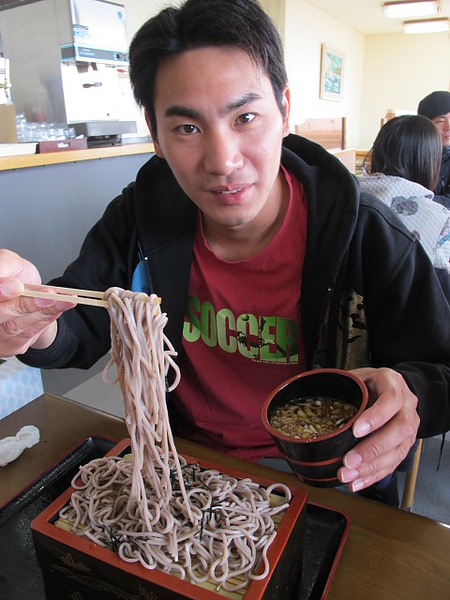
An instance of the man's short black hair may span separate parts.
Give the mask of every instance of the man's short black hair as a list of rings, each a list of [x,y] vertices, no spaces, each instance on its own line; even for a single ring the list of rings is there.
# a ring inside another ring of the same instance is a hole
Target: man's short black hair
[[[275,25],[256,0],[187,0],[180,8],[168,7],[146,22],[135,35],[130,46],[130,77],[135,99],[147,112],[153,133],[156,133],[156,122],[154,110],[154,93],[156,75],[162,60],[189,50],[211,46],[239,48],[248,54],[256,64],[261,67],[270,79],[277,103],[283,116],[282,96],[287,83],[287,77],[281,40]]]

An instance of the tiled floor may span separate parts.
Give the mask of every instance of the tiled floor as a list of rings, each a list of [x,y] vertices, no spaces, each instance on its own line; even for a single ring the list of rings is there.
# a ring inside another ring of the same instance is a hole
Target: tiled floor
[[[441,442],[441,438],[432,438],[425,440],[421,456],[415,494],[413,509],[415,513],[430,517],[447,524],[450,525],[450,441],[445,441],[442,456],[440,463],[439,470],[437,468],[439,461],[439,453]]]
[[[433,438],[425,440],[421,457],[413,507],[413,513],[429,517],[450,525],[450,441],[445,442],[439,472],[437,468],[441,438]],[[66,396],[77,401],[118,416],[123,416],[123,407],[119,387],[115,385],[107,385],[102,378],[102,371],[107,362],[106,357],[88,371],[81,371],[73,369],[58,371],[43,372],[44,389],[57,394]]]

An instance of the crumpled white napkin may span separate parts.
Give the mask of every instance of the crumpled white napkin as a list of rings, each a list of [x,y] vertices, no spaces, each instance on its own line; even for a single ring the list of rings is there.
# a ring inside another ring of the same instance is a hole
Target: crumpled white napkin
[[[5,466],[9,463],[17,459],[21,455],[25,448],[30,448],[40,441],[40,431],[34,426],[30,425],[22,427],[16,435],[4,438],[5,439],[0,440],[0,466]]]

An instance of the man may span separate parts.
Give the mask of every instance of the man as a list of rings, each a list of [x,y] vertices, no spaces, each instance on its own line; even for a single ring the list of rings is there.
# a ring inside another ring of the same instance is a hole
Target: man
[[[435,91],[430,94],[421,100],[418,106],[418,114],[428,117],[437,127],[441,135],[443,145],[441,169],[438,183],[434,191],[435,195],[434,200],[450,209],[450,92],[446,91]]]
[[[130,74],[135,96],[145,110],[157,154],[141,169],[135,182],[113,201],[86,238],[79,257],[54,284],[100,290],[113,286],[140,288],[159,295],[169,319],[165,332],[176,348],[182,379],[169,401],[173,433],[254,461],[279,456],[261,421],[261,407],[268,393],[280,382],[305,369],[332,366],[355,370],[367,382],[373,405],[355,422],[354,433],[362,441],[346,456],[338,477],[354,491],[375,492],[406,456],[417,436],[437,435],[450,427],[450,311],[430,263],[419,243],[387,208],[370,196],[360,196],[356,180],[342,164],[320,146],[288,133],[290,101],[280,36],[257,2],[250,0],[189,0],[180,8],[167,8],[140,29],[130,47]],[[46,368],[73,366],[87,368],[110,349],[108,311],[22,297],[23,283],[40,281],[34,266],[6,250],[0,253],[0,355],[19,354],[24,362]]]

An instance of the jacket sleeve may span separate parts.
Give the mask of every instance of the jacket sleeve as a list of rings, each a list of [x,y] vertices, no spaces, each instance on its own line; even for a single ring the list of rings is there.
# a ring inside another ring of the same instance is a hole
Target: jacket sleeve
[[[418,396],[418,413],[421,420],[418,437],[428,437],[442,433],[450,429],[450,306],[435,271],[420,243],[396,218],[377,206],[361,211],[363,220],[371,220],[370,226],[359,228],[371,233],[360,238],[356,234],[357,251],[362,259],[361,272],[365,278],[363,284],[372,365],[377,367],[386,366],[393,368],[402,374],[410,388]]]
[[[85,239],[78,257],[66,270],[62,276],[51,281],[49,285],[104,291],[112,286],[128,288],[131,280],[135,246],[133,242],[135,226],[133,195],[133,184],[123,191],[122,195],[112,201],[101,218],[92,228]],[[74,367],[87,369],[108,352],[110,345],[110,323],[108,311],[103,308],[79,305],[62,314],[58,321],[58,332],[55,341],[47,350],[30,350],[18,357],[22,362],[41,368],[51,368]]]

